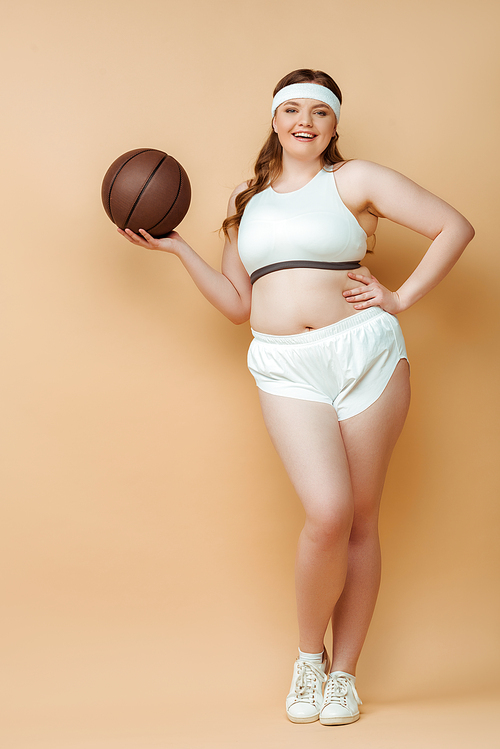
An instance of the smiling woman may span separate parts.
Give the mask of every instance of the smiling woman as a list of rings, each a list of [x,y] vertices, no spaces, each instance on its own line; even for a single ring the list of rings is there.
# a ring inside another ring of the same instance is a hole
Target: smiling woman
[[[299,539],[296,561],[296,590],[300,648],[286,702],[287,717],[294,723],[320,722],[325,725],[349,724],[359,719],[359,699],[355,684],[356,667],[375,606],[380,581],[379,506],[390,456],[405,421],[410,399],[409,372],[404,340],[396,315],[411,306],[444,278],[474,235],[470,223],[453,208],[402,175],[376,164],[358,160],[344,161],[337,147],[341,92],[331,77],[319,70],[300,69],[284,77],[274,89],[271,132],[256,161],[254,177],[234,189],[223,226],[225,237],[221,274],[212,268],[175,232],[160,241],[145,233],[120,232],[135,245],[177,254],[204,295],[235,324],[250,320],[254,337],[248,355],[248,365],[256,381],[266,426],[305,510],[306,521]],[[397,291],[388,290],[361,264],[380,217],[385,217],[433,240],[419,265]],[[333,634],[331,667],[323,639],[330,620]]]
[[[277,134],[281,144],[286,137],[292,137],[296,141],[309,145],[314,141],[315,149],[319,149],[318,156],[326,149],[335,133],[337,119],[332,109],[326,104],[314,99],[305,98],[297,102],[288,101],[278,108],[273,120],[273,129]],[[311,155],[308,150],[303,156],[309,159]],[[300,150],[296,154],[300,158]]]
[[[289,102],[289,98],[295,96],[293,86],[298,83],[310,87],[306,90],[311,95],[319,91],[318,85],[322,87],[323,99],[320,104],[325,112],[329,109],[336,113],[333,133],[321,156],[325,165],[342,164],[344,160],[337,147],[338,136],[336,129],[340,115],[340,108],[342,101],[342,94],[336,82],[327,74],[321,71],[311,71],[306,69],[294,71],[282,78],[274,89],[272,106],[273,126],[269,135],[256,161],[254,178],[237,191],[235,198],[235,212],[223,222],[223,229],[226,235],[231,227],[238,227],[245,207],[252,197],[270,184],[275,184],[282,171],[282,160],[283,152],[281,143],[275,127],[275,113],[280,104],[288,103],[298,107],[305,100],[298,98]],[[327,95],[329,99],[329,104],[323,100]]]

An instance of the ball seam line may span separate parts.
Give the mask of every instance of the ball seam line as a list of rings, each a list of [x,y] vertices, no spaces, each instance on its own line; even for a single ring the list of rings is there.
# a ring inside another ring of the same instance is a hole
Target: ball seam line
[[[131,218],[133,213],[139,202],[144,192],[158,170],[163,162],[166,160],[167,155],[166,153],[156,166],[147,179],[140,191],[129,213],[125,223],[125,228],[126,228]]]
[[[178,169],[179,173],[179,182],[177,192],[175,197],[170,207],[166,212],[162,218],[148,230],[148,233],[154,230],[155,227],[162,223],[174,207],[181,190],[182,182],[182,172],[178,163],[175,159],[173,159]]]
[[[119,175],[126,165],[137,156],[150,151],[154,151],[156,149],[145,149],[137,153],[132,156],[125,162],[120,167],[114,177],[110,185],[107,198],[109,211],[112,221],[116,224],[111,207],[111,195],[113,187]]]

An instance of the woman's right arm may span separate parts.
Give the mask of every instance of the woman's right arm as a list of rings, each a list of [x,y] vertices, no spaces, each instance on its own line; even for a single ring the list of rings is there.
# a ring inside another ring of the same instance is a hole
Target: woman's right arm
[[[149,249],[167,252],[175,255],[179,258],[197,286],[207,300],[236,325],[245,322],[250,318],[251,295],[251,285],[249,277],[238,255],[236,229],[231,228],[225,241],[220,273],[207,263],[174,231],[167,238],[156,239],[140,228],[140,235],[128,230],[118,229],[119,233],[134,245]],[[235,199],[238,193],[247,187],[245,183],[235,189],[230,199],[228,207],[228,216],[235,214]]]

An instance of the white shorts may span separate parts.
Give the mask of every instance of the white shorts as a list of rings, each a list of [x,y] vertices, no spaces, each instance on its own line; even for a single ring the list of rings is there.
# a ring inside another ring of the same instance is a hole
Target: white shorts
[[[379,398],[387,385],[399,361],[407,356],[403,335],[396,317],[377,307],[371,307],[327,327],[295,335],[279,336],[263,334],[252,330],[254,338],[251,343],[248,354],[248,367],[260,389],[271,394],[332,404],[340,420],[351,417],[365,410]]]

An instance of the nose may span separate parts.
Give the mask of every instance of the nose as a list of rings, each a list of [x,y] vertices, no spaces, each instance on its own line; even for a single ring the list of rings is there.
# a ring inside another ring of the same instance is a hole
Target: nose
[[[300,123],[298,124],[309,127],[312,126],[312,119],[311,114],[308,110],[304,110],[301,112]]]

